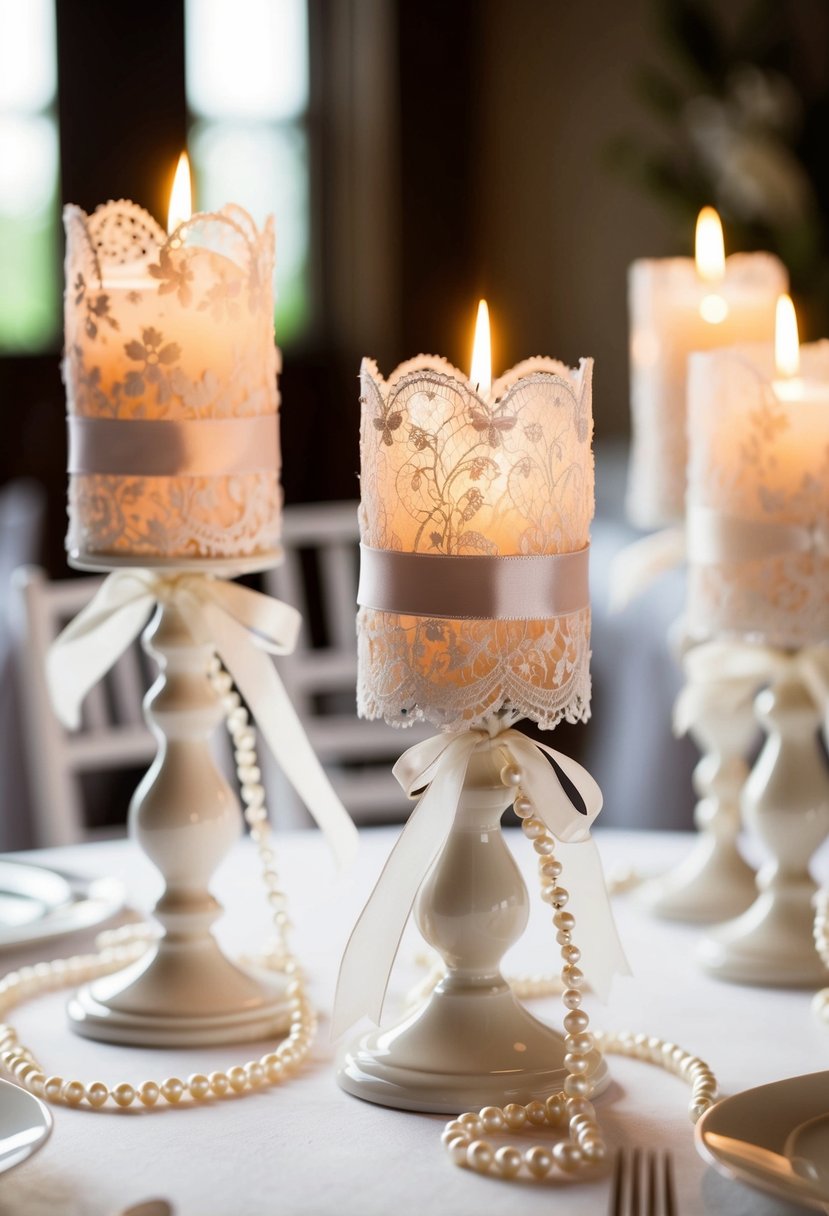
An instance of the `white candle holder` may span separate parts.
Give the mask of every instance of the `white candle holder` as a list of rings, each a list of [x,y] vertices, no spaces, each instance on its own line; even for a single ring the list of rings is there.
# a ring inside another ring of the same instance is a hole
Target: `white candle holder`
[[[593,494],[591,359],[572,369],[554,360],[534,357],[485,386],[434,356],[418,356],[384,379],[370,359],[361,370],[361,575],[358,596],[358,711],[400,726],[425,718],[446,733],[424,744],[425,756],[406,753],[394,771],[408,792],[425,791],[360,918],[344,954],[334,1014],[334,1027],[344,1031],[364,1013],[378,1021],[391,961],[420,880],[437,856],[415,902],[418,925],[446,962],[447,974],[423,1005],[392,1030],[365,1034],[345,1053],[338,1077],[344,1089],[362,1098],[407,1109],[450,1112],[477,1105],[602,1088],[608,1075],[586,1036],[575,1033],[576,1047],[522,1009],[501,974],[498,961],[527,924],[527,892],[500,834],[500,817],[516,794],[504,788],[505,752],[523,752],[524,808],[530,831],[567,841],[585,838],[602,798],[590,775],[556,752],[556,761],[589,791],[583,817],[531,743],[507,724],[526,717],[545,729],[589,716],[589,608],[587,565]],[[545,887],[545,897],[560,899],[555,915],[570,922],[563,903],[588,889],[593,933],[584,964],[612,972],[620,952],[597,859],[588,879],[575,878],[571,892]],[[581,947],[559,926],[561,955],[579,958]],[[578,1079],[567,1075],[568,1058],[581,1050]],[[582,1022],[575,996],[568,1023]]]
[[[829,773],[817,738],[821,723],[821,711],[797,674],[784,670],[755,700],[756,715],[767,734],[766,742],[744,788],[742,802],[745,823],[769,849],[772,859],[760,869],[757,880],[759,894],[750,908],[741,916],[719,928],[700,943],[698,958],[704,968],[717,977],[742,983],[781,986],[816,986],[826,975],[813,941],[814,897],[817,887],[809,871],[809,860],[829,832]]]
[[[289,1029],[288,979],[277,974],[259,976],[241,969],[225,956],[210,930],[222,909],[207,887],[210,877],[243,829],[239,801],[215,763],[208,741],[224,715],[220,700],[207,675],[214,647],[194,640],[174,602],[160,603],[141,641],[161,672],[145,699],[145,715],[160,744],[157,757],[135,792],[129,811],[129,834],[163,876],[164,890],[154,910],[163,931],[157,941],[137,963],[82,987],[67,1006],[70,1025],[80,1035],[101,1041],[139,1046],[190,1047],[265,1038]],[[186,573],[207,572],[222,576],[269,567],[276,558],[197,562],[186,566]],[[84,569],[110,569],[139,563],[110,558],[105,565],[88,558],[72,563]]]
[[[500,958],[525,930],[529,914],[527,888],[503,838],[500,821],[514,795],[501,783],[497,744],[473,756],[448,840],[420,890],[414,911],[419,930],[445,961],[446,974],[425,1002],[396,1026],[363,1034],[341,1057],[337,1077],[340,1086],[353,1095],[380,1104],[409,1110],[452,1113],[492,1103],[524,1103],[560,1092],[566,1076],[564,1039],[559,1033],[527,1012],[513,993],[500,970]],[[590,1054],[590,1078],[595,1096],[609,1084],[607,1065],[596,1050]]]
[[[756,876],[737,846],[741,828],[740,795],[749,772],[745,758],[757,729],[750,697],[734,701],[734,680],[725,677],[695,684],[696,711],[689,731],[703,753],[693,775],[694,788],[700,797],[695,808],[695,824],[700,833],[691,852],[671,871],[642,885],[638,899],[657,917],[696,923],[721,923],[744,912],[756,896]],[[686,654],[686,672],[693,665]]]

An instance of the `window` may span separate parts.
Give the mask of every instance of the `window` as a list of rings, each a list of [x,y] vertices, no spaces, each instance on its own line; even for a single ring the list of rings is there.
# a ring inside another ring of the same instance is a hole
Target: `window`
[[[54,0],[0,0],[0,264],[3,273],[0,288],[0,353],[34,353],[50,348],[58,338],[60,318],[59,151],[55,108],[57,79]]]
[[[309,70],[307,0],[185,0],[187,101],[193,120],[189,141],[199,209],[212,210],[232,201],[246,208],[259,225],[270,212],[276,219],[276,333],[280,345],[287,346],[305,334],[310,321],[310,280],[309,247],[310,209],[308,132]]]

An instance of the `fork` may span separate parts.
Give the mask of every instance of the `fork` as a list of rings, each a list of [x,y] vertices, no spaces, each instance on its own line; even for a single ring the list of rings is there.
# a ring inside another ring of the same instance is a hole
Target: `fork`
[[[661,1151],[619,1148],[616,1155],[608,1216],[677,1216],[677,1208],[672,1156],[669,1151]]]

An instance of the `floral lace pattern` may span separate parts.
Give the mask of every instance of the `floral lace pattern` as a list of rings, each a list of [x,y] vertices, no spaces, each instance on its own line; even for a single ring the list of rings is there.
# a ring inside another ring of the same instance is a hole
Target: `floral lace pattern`
[[[92,418],[188,420],[261,416],[278,410],[277,353],[273,339],[273,226],[270,220],[260,233],[244,210],[232,205],[217,213],[195,215],[169,236],[140,207],[124,201],[101,206],[91,217],[72,205],[63,212],[67,232],[64,377],[69,414]],[[256,472],[223,476],[132,477],[82,474],[70,476],[68,548],[81,554],[147,557],[230,557],[272,552],[279,544],[281,492],[277,473]]]
[[[686,423],[686,389],[688,356],[691,351],[773,339],[776,296],[788,290],[788,276],[782,263],[771,254],[734,254],[727,259],[724,294],[740,303],[716,326],[704,321],[698,308],[706,290],[701,285],[692,258],[640,259],[631,266],[629,282],[632,438],[626,512],[634,525],[647,529],[671,525],[684,519],[687,454]]]
[[[588,543],[593,507],[592,412],[591,392],[592,360],[583,360],[576,371],[550,359],[528,359],[496,382],[486,400],[476,393],[461,373],[440,358],[422,356],[399,367],[386,383],[370,359],[361,365],[361,534],[363,542],[376,548],[423,553],[513,555],[551,554],[578,550]],[[361,715],[403,725],[423,718],[446,729],[475,724],[505,706],[551,729],[561,718],[580,721],[589,717],[589,609],[549,620],[504,621],[427,619],[361,608],[358,617],[358,707]]]
[[[752,346],[694,356],[689,384],[690,454],[688,503],[759,523],[798,525],[813,537],[813,549],[712,565],[691,564],[689,587],[689,625],[695,636],[736,635],[774,646],[795,647],[827,640],[829,633],[829,394],[829,340],[801,347],[802,400],[782,401],[773,388],[774,370],[770,348]],[[810,380],[817,388],[810,398]]]

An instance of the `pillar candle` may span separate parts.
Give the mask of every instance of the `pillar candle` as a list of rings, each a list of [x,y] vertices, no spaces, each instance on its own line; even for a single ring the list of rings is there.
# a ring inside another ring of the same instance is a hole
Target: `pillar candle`
[[[67,234],[64,367],[70,431],[69,531],[66,545],[75,560],[173,561],[263,555],[278,548],[280,524],[277,358],[273,337],[272,271],[274,238],[271,220],[260,232],[245,211],[235,206],[183,220],[168,236],[150,215],[130,202],[102,205],[90,216],[72,205],[64,211]]]
[[[776,257],[765,253],[736,253],[704,272],[692,258],[640,259],[630,267],[629,282],[632,442],[627,499],[628,516],[637,527],[657,528],[681,521],[684,515],[687,455],[686,432],[686,385],[688,357],[691,352],[758,341],[772,341],[776,296],[788,289],[787,271]]]
[[[592,360],[584,359],[575,370],[547,357],[527,360],[488,386],[477,372],[473,382],[443,359],[423,355],[398,367],[386,381],[370,359],[361,368],[361,535],[364,546],[395,553],[477,558],[566,554],[585,549],[594,508],[591,392]],[[518,606],[511,619],[488,619],[471,604],[460,620],[441,615],[441,566],[421,590],[428,607],[418,615],[381,611],[364,603],[358,617],[359,662],[358,699],[360,714],[403,725],[421,718],[452,729],[473,725],[504,708],[551,728],[562,717],[576,721],[589,715],[589,605],[541,619]]]
[[[732,635],[780,647],[796,647],[829,639],[829,341],[801,346],[800,374],[783,377],[777,369],[771,343],[693,354],[689,365],[689,470],[688,499],[689,589],[688,624],[693,637]]]

